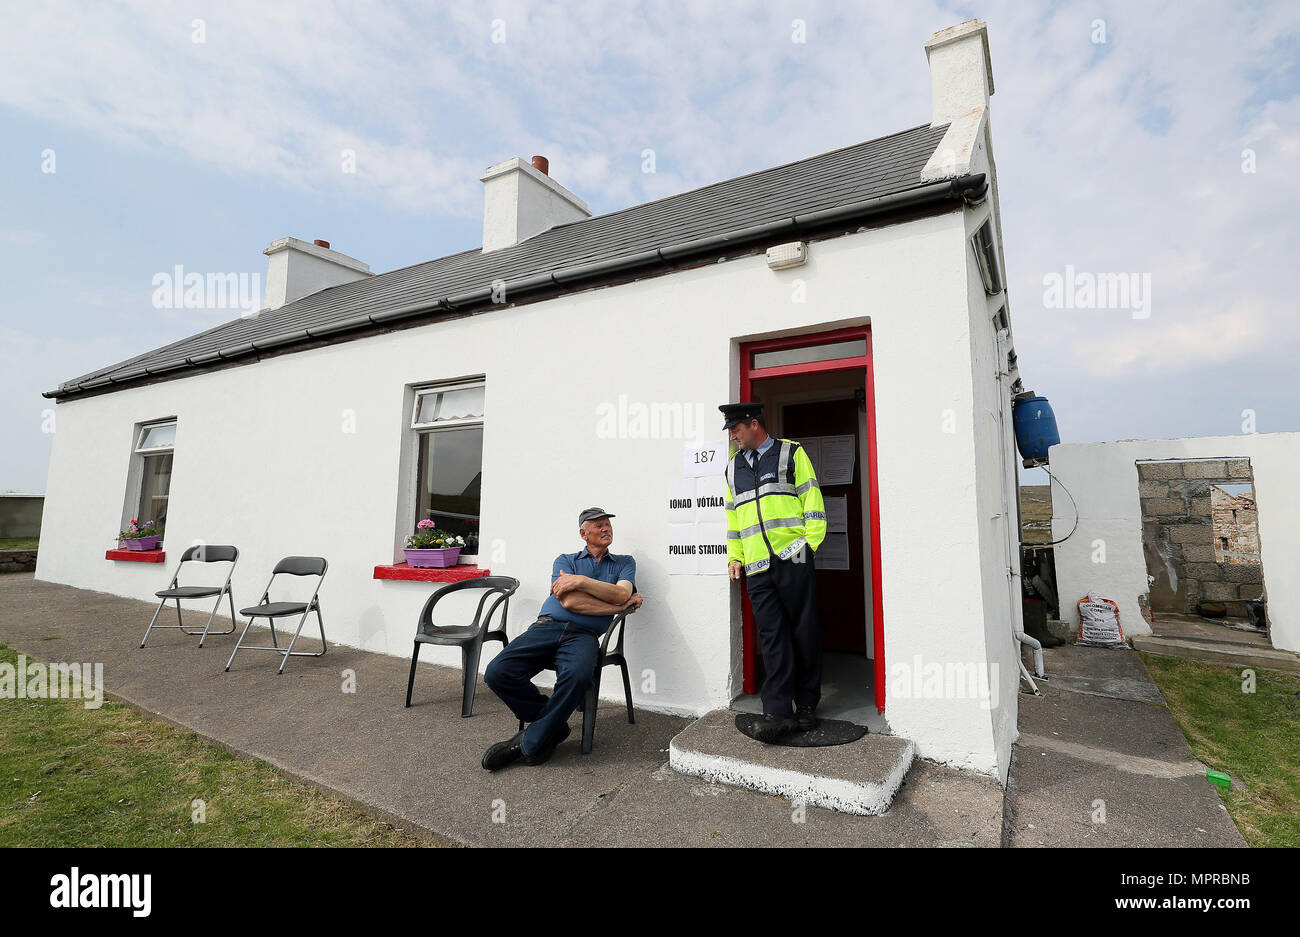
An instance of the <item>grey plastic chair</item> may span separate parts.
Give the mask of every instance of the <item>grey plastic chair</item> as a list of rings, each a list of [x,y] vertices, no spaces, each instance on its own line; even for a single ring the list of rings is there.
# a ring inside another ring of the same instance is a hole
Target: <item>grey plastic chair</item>
[[[209,634],[228,635],[234,632],[237,627],[233,605],[231,581],[239,553],[236,547],[228,545],[195,545],[184,549],[169,587],[154,594],[161,599],[139,647],[144,647],[154,628],[178,629],[189,636],[202,635],[198,647],[202,647]],[[179,585],[179,578],[186,562],[208,563],[229,562],[230,567],[223,585]],[[213,609],[202,632],[186,629],[181,616],[181,600],[206,598],[216,597]],[[232,628],[225,631],[211,632],[211,627],[223,596],[229,600]],[[158,616],[169,600],[175,600],[178,620],[178,625],[157,624]]]
[[[607,666],[619,666],[622,674],[628,721],[630,725],[635,723],[629,672],[624,652],[624,633],[626,617],[637,610],[629,606],[613,616],[610,626],[603,635],[591,685],[586,692],[580,709],[583,713],[582,740],[581,752],[588,755],[593,749],[596,717],[602,671]],[[613,650],[608,649],[615,632],[617,632]],[[521,731],[526,727],[522,719],[518,724]],[[553,666],[544,669],[554,670]]]
[[[459,581],[448,585],[433,593],[426,602],[421,612],[415,637],[405,705],[410,708],[418,655],[422,644],[460,647],[462,654],[463,685],[462,696],[462,717],[471,717],[477,684],[479,662],[483,644],[488,641],[500,641],[504,648],[509,641],[506,631],[509,597],[520,587],[520,581],[512,577],[492,576]],[[483,590],[472,621],[467,625],[436,625],[433,620],[433,609],[440,600],[449,595],[475,589]],[[493,623],[498,607],[501,611],[499,626],[494,628]],[[484,614],[484,607],[490,599],[494,599]]]
[[[282,559],[275,567],[259,604],[240,610],[240,614],[248,616],[248,621],[225,668],[228,672],[239,650],[266,650],[275,652],[283,655],[277,674],[282,674],[290,656],[322,657],[327,649],[318,596],[328,565],[324,558],[292,556]],[[318,576],[319,578],[309,601],[304,603],[292,602],[271,602],[269,594],[276,576],[281,574],[296,576]],[[317,614],[323,649],[319,652],[305,652],[292,650],[311,611]],[[273,647],[243,645],[243,641],[253,620],[258,617],[268,618],[273,642]],[[291,616],[301,614],[295,633],[286,650],[279,647],[274,624],[275,618]]]

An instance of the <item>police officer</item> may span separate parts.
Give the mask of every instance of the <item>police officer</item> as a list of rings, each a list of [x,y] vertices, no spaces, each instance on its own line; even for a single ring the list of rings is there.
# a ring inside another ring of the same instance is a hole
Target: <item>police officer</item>
[[[726,469],[729,572],[733,580],[745,572],[766,674],[762,689],[763,719],[754,726],[754,737],[772,744],[795,730],[806,731],[816,727],[815,711],[821,694],[821,638],[817,607],[813,554],[826,536],[825,508],[813,466],[800,443],[768,435],[760,403],[744,402],[720,406],[730,438],[737,450]]]

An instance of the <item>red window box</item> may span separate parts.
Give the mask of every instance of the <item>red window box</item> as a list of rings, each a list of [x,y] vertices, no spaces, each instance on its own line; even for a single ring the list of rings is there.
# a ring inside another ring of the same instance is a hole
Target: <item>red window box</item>
[[[381,565],[374,568],[373,578],[379,580],[388,580],[447,583],[491,576],[490,570],[470,565],[460,565],[442,568],[429,568],[411,567],[405,562],[393,565]]]
[[[136,551],[124,549],[111,549],[106,552],[105,556],[107,560],[154,563],[165,563],[165,552],[159,549],[144,551]]]

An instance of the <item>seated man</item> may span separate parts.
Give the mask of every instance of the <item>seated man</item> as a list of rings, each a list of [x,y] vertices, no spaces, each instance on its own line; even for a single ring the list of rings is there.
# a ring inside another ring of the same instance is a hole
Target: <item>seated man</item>
[[[629,606],[639,609],[642,600],[635,588],[635,561],[631,556],[609,553],[613,537],[611,514],[599,508],[588,508],[579,514],[579,534],[587,546],[576,553],[559,555],[553,565],[551,594],[541,608],[538,620],[521,636],[511,641],[490,663],[484,677],[487,684],[528,728],[488,748],[482,759],[483,768],[495,771],[521,759],[532,765],[542,764],[571,732],[566,722],[592,684],[600,637],[610,625],[614,614]],[[538,691],[531,678],[547,667],[557,670],[556,682],[549,699]]]

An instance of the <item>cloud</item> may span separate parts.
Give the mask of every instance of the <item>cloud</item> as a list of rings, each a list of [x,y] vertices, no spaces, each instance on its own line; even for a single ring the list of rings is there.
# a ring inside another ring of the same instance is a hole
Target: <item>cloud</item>
[[[428,215],[473,219],[481,209],[481,169],[511,155],[547,154],[555,176],[602,212],[925,123],[929,116],[928,73],[922,43],[931,32],[966,18],[965,8],[938,3],[563,3],[456,3],[443,9],[376,3],[239,3],[91,5],[51,2],[26,7],[20,27],[0,33],[0,105],[87,133],[115,147],[173,151],[177,161],[266,182],[292,193],[317,212],[332,199],[349,198],[397,224]],[[1300,339],[1294,249],[1300,189],[1300,106],[1294,62],[1300,43],[1300,4],[1092,3],[1041,4],[985,3],[996,84],[990,119],[999,178],[1011,313],[1022,374],[1040,392],[1060,388],[1063,426],[1078,412],[1074,438],[1110,438],[1105,406],[1081,399],[1080,378],[1119,401],[1142,379],[1197,383],[1211,366],[1239,369],[1279,413],[1300,405],[1289,359]],[[1071,265],[1079,271],[1150,274],[1152,317],[1137,322],[1125,311],[1044,309],[1042,277]],[[59,365],[57,378],[110,362],[111,355]],[[356,174],[341,171],[344,150],[356,152]],[[195,19],[204,21],[205,42],[192,42]],[[655,173],[642,172],[645,151],[653,150]],[[1105,23],[1106,43],[1093,43],[1098,19]],[[1242,171],[1246,149],[1253,150],[1254,172]]]

